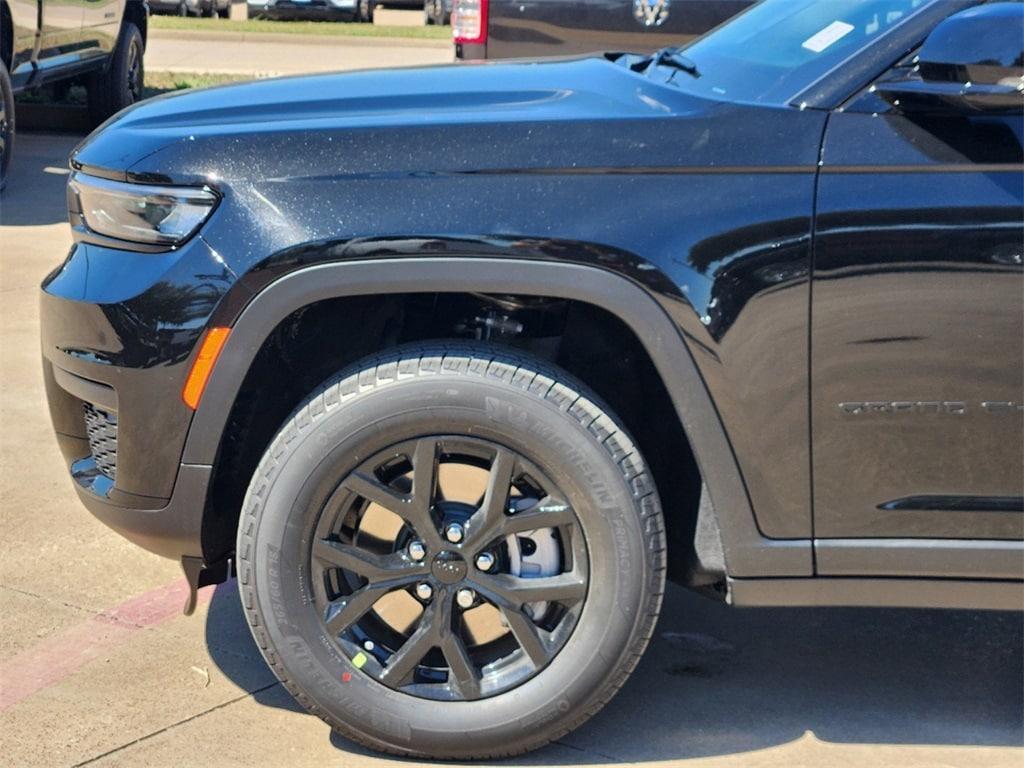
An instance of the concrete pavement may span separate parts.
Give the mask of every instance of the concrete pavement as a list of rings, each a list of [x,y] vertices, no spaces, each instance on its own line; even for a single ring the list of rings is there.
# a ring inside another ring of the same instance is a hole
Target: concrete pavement
[[[284,33],[271,35],[243,35],[236,33],[187,33],[154,29],[147,46],[145,65],[150,71],[196,72],[258,75],[264,76],[451,63],[454,59],[453,45],[445,41],[408,39],[327,37],[305,36]]]
[[[60,262],[70,244],[63,199],[66,158],[77,137],[26,134],[20,136],[13,174],[0,206],[0,765],[29,768],[59,766],[344,766],[348,768],[380,768],[408,763],[376,757],[343,740],[294,704],[262,662],[245,625],[233,582],[205,591],[205,602],[191,619],[177,611],[182,594],[177,564],[146,554],[95,522],[75,499],[51,433],[39,374],[37,285]],[[654,641],[632,679],[601,715],[551,747],[501,765],[613,766],[638,764],[652,768],[856,766],[1019,768],[1024,764],[1021,615],[1017,614],[873,610],[736,610],[670,587]]]

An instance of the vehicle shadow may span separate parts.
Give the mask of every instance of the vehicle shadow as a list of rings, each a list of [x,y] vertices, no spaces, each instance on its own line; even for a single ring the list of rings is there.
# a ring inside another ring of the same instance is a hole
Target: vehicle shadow
[[[582,765],[669,760],[740,753],[788,743],[810,733],[821,741],[854,744],[1019,746],[1024,742],[1023,621],[1020,613],[870,609],[732,609],[670,585],[654,639],[632,678],[600,714],[554,746],[501,764],[522,765]],[[252,665],[264,665],[242,616],[234,580],[217,587],[210,605],[206,630],[210,655],[223,672],[242,686],[255,677]],[[255,695],[265,705],[301,710],[278,686]],[[333,733],[330,740],[341,751],[365,754],[366,750]]]

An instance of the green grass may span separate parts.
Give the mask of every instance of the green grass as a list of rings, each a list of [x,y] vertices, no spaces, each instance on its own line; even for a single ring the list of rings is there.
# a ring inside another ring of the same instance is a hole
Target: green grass
[[[252,80],[253,76],[224,74],[194,73],[183,73],[160,71],[146,71],[145,76],[144,96],[147,98],[169,92]]]
[[[371,24],[335,22],[299,21],[282,21],[259,19],[251,19],[244,21],[225,20],[214,18],[194,18],[159,15],[150,17],[149,24],[151,29],[253,33],[281,33],[307,35],[348,37],[379,37],[452,40],[450,27],[436,26],[387,26]]]

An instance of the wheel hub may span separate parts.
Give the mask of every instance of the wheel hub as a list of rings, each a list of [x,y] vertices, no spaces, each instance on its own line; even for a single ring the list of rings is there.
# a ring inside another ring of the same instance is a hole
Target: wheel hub
[[[452,551],[442,551],[433,558],[431,565],[431,573],[438,582],[447,585],[459,583],[465,578],[468,572],[468,565],[465,560],[459,553]]]

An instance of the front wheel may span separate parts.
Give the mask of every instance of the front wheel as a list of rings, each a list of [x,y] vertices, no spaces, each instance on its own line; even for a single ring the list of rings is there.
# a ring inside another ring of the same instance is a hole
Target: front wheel
[[[539,747],[582,723],[600,709],[629,676],[652,634],[664,587],[665,543],[659,500],[642,457],[616,418],[567,373],[516,353],[469,345],[404,348],[353,367],[311,395],[281,430],[261,460],[244,501],[237,544],[240,589],[250,627],[270,666],[299,702],[349,738],[379,750],[407,756],[462,759],[505,756]]]

